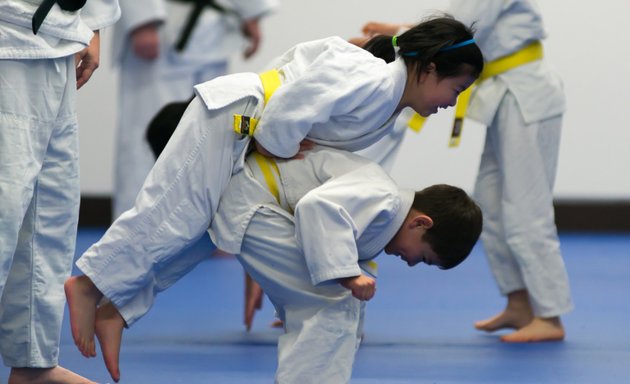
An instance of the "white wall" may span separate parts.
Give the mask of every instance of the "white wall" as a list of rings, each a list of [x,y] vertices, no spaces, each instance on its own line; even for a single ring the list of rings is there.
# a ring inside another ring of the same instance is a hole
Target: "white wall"
[[[630,60],[630,44],[625,32],[630,3],[626,0],[602,0],[598,2],[583,0],[539,0],[549,33],[545,48],[547,58],[563,76],[568,97],[568,110],[565,120],[556,187],[556,197],[561,199],[630,200],[630,138],[629,119],[622,118],[629,107],[627,89],[630,85],[630,75],[627,67]],[[244,63],[239,56],[234,61],[232,71],[258,71],[272,58],[298,42],[333,35],[348,37],[356,36],[364,22],[371,20],[398,22],[414,22],[427,13],[444,8],[446,0],[403,0],[395,1],[355,0],[282,0],[281,8],[263,23],[265,39],[261,50],[253,60]],[[458,149],[447,149],[451,111],[447,110],[431,118],[420,134],[408,134],[393,172],[394,177],[405,186],[418,187],[439,182],[453,183],[471,191],[475,177],[484,136],[484,127],[466,122],[461,145]],[[103,36],[102,65],[92,80],[80,91],[79,112],[81,127],[81,149],[82,191],[84,195],[110,195],[112,190],[113,147],[116,116],[116,73],[112,70],[109,49],[110,34],[106,31]]]

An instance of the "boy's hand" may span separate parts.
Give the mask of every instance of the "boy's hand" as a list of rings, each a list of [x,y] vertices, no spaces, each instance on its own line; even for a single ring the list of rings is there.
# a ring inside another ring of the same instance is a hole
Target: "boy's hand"
[[[376,288],[376,284],[375,280],[369,277],[362,275],[358,276],[340,279],[340,284],[344,287],[352,291],[352,295],[356,298],[363,301],[367,301],[371,299],[375,294]]]
[[[299,150],[297,154],[289,159],[303,159],[305,155],[301,153],[309,150],[314,149],[315,143],[309,140],[305,139],[300,142]],[[267,151],[259,142],[255,141],[256,151],[262,155],[266,157],[273,158],[280,158]]]

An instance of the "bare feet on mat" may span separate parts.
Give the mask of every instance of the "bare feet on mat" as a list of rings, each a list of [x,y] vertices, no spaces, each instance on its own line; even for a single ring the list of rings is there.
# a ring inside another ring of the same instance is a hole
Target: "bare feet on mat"
[[[60,366],[58,366],[51,368],[12,368],[8,381],[8,384],[89,384],[94,384],[96,383]]]
[[[535,317],[531,322],[517,331],[501,337],[501,341],[511,343],[543,342],[548,341],[559,341],[563,340],[565,336],[565,332],[559,317],[545,318]]]
[[[110,302],[99,307],[96,313],[95,328],[96,336],[99,342],[102,354],[106,367],[115,383],[120,380],[119,359],[123,330],[125,326],[125,321],[112,303]]]
[[[103,295],[86,275],[70,277],[65,283],[64,287],[69,309],[71,329],[75,344],[81,353],[86,357],[92,357],[96,356],[94,337],[95,318],[97,305]]]
[[[524,327],[534,319],[533,314],[529,300],[527,291],[523,290],[519,290],[508,294],[508,301],[506,307],[502,312],[495,316],[485,320],[477,321],[474,325],[476,329],[488,332],[492,332],[503,329],[519,329]]]

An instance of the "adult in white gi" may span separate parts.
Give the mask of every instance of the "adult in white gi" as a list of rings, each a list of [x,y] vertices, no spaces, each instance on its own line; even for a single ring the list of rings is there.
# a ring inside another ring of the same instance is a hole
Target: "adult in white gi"
[[[79,11],[63,10],[55,3],[42,22],[33,23],[33,16],[42,1],[5,0],[0,3],[0,207],[0,353],[6,365],[12,367],[9,382],[84,382],[88,380],[58,366],[59,339],[64,306],[63,283],[70,274],[76,237],[79,202],[78,136],[75,107],[76,89],[87,81],[98,64],[99,41],[98,30],[114,23],[121,13],[116,0],[91,0]],[[77,69],[75,55],[83,61]]]
[[[567,273],[561,254],[554,218],[552,191],[556,173],[562,118],[565,108],[565,99],[560,78],[552,71],[543,59],[517,67],[480,83],[474,90],[467,116],[488,125],[486,139],[475,188],[475,194],[483,210],[485,219],[482,240],[490,266],[501,293],[507,295],[508,301],[505,311],[493,318],[475,323],[477,328],[488,331],[509,327],[518,328],[516,332],[502,337],[503,341],[519,342],[563,339],[565,333],[559,317],[573,309]],[[476,32],[475,37],[487,61],[492,61],[515,52],[534,42],[543,40],[546,35],[538,5],[532,0],[491,0],[465,1],[452,1],[450,10],[454,16],[465,23],[475,22]]]
[[[133,206],[136,196],[156,160],[145,138],[147,126],[155,114],[167,103],[189,99],[193,93],[193,86],[225,74],[231,57],[243,48],[247,58],[256,52],[260,39],[259,20],[277,6],[277,0],[228,0],[219,2],[221,11],[193,0],[132,0],[121,2],[122,16],[116,27],[114,38],[114,62],[119,64],[120,72],[118,98],[118,116],[116,141],[113,213],[114,218]],[[187,39],[182,40],[190,18],[198,10],[198,18],[190,24],[191,32]],[[246,49],[243,44],[246,37],[251,44]]]

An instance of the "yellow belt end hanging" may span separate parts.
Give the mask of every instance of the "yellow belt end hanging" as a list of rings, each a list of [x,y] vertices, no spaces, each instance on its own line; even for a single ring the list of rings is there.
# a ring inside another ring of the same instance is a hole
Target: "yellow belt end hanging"
[[[450,138],[449,139],[449,147],[453,148],[459,146],[461,139],[461,135],[463,127],[464,118],[466,113],[469,102],[474,84],[473,84],[459,95],[455,109],[455,117]]]
[[[278,70],[273,69],[259,74],[264,91],[264,101],[266,105],[273,94],[281,84],[281,79]]]
[[[422,116],[417,113],[414,113],[410,119],[407,124],[410,129],[417,133],[419,133],[421,130],[427,118]]]
[[[258,120],[252,117],[242,115],[234,114],[234,131],[239,134],[244,135],[253,136],[256,127],[258,123]]]

